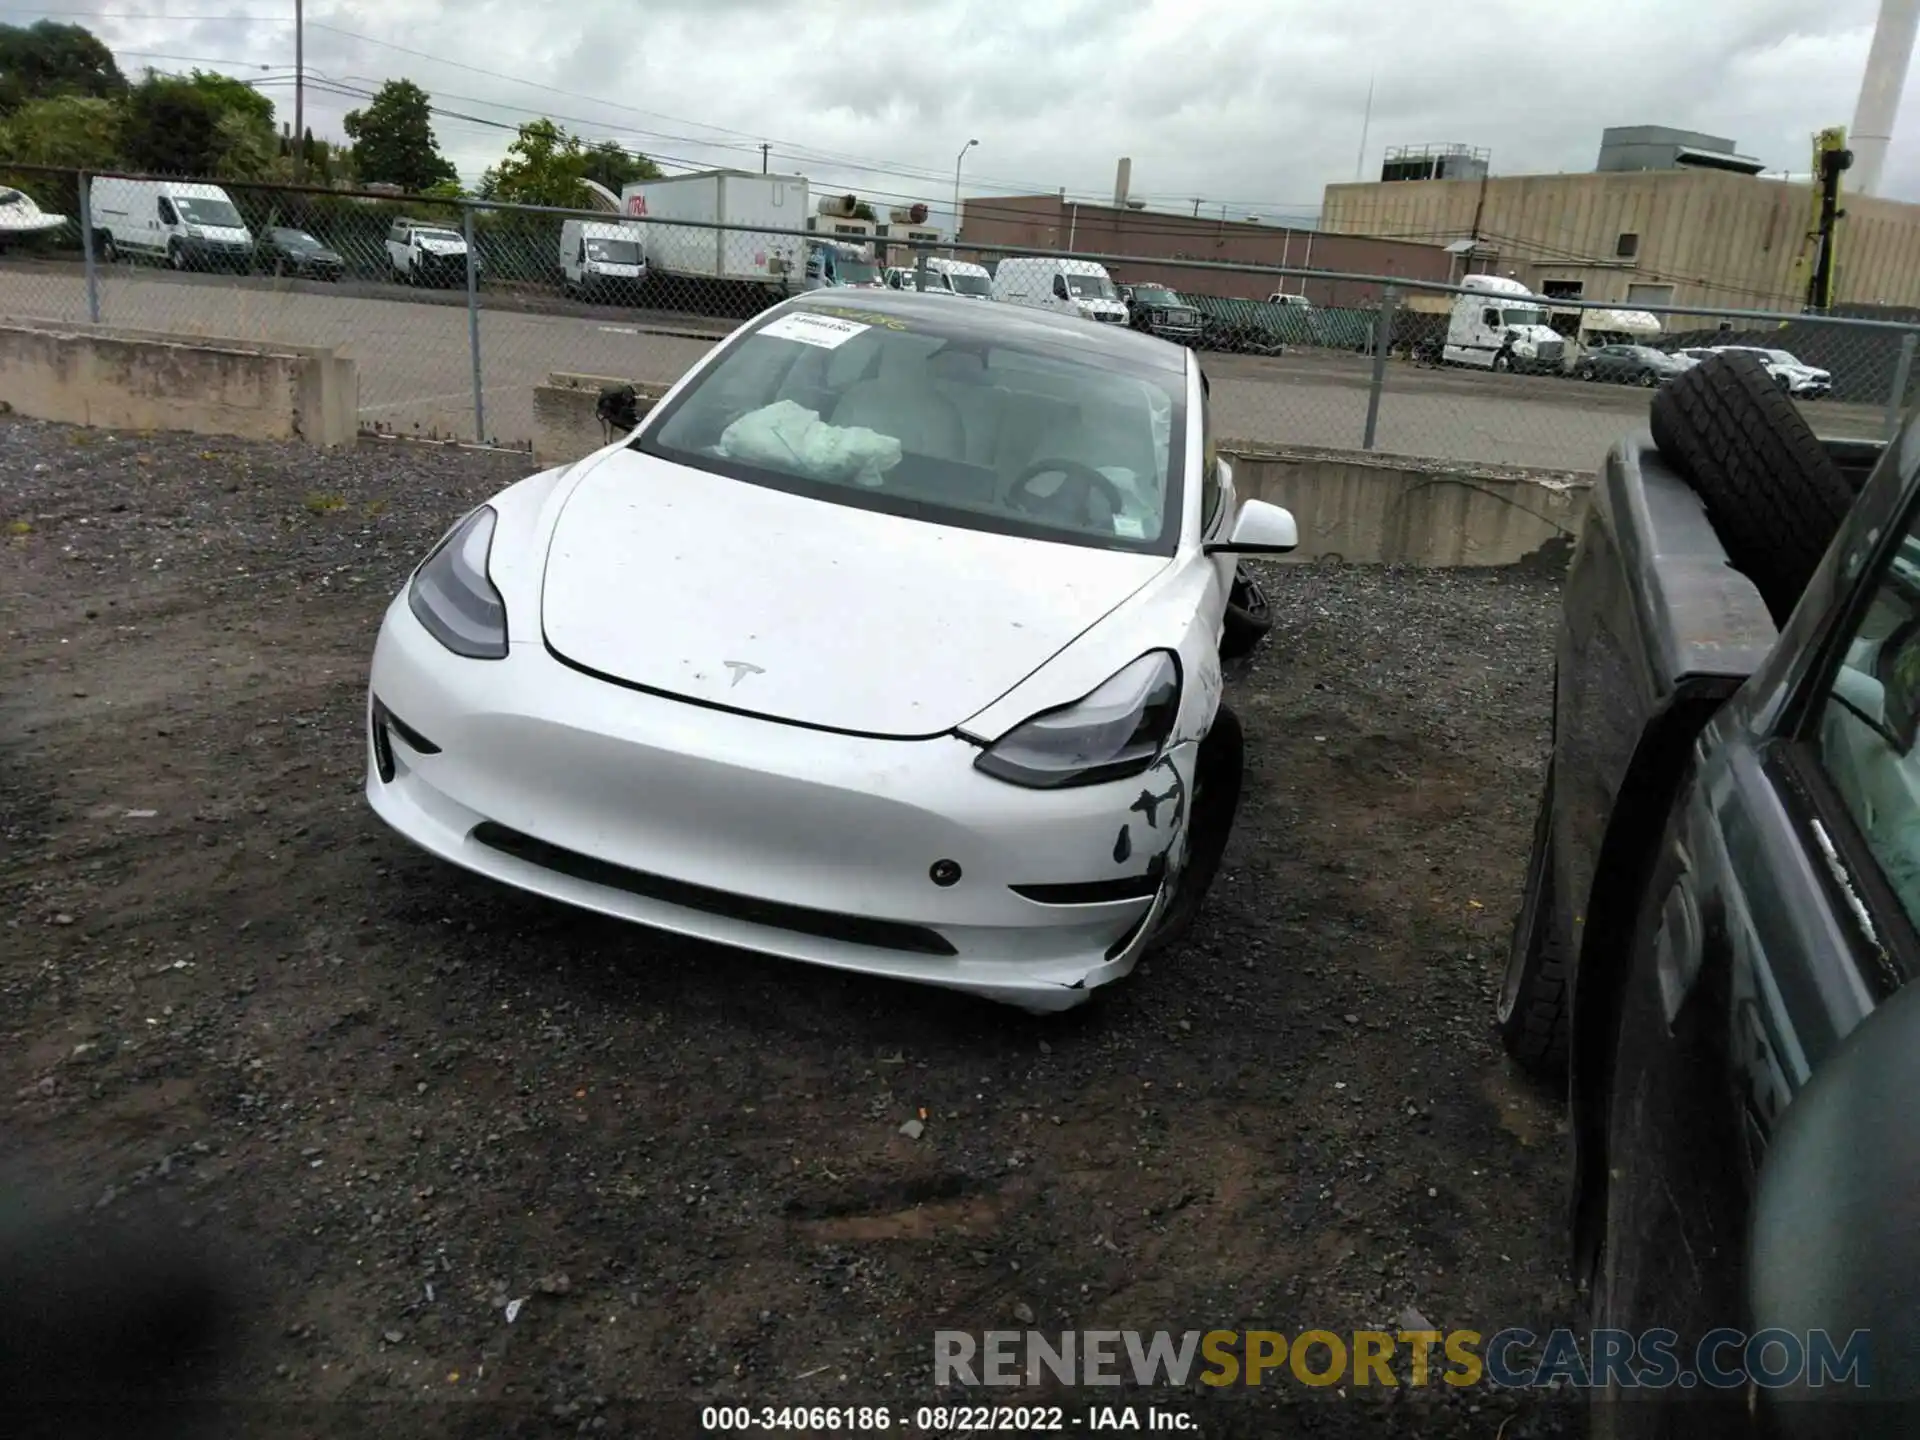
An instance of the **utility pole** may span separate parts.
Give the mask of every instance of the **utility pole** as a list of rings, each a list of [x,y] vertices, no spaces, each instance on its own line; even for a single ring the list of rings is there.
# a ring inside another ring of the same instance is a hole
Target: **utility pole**
[[[762,154],[762,174],[768,174],[770,143],[762,143],[760,147]]]
[[[305,180],[304,123],[304,29],[303,0],[294,0],[296,32],[295,97],[295,110],[293,148],[295,178],[300,182]]]
[[[1193,200],[1193,216],[1197,219],[1199,210],[1202,200],[1197,198]]]

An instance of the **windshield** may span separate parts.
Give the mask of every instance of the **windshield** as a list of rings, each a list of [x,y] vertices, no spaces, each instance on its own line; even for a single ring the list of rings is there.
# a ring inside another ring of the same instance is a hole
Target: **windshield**
[[[878,280],[879,272],[878,267],[868,261],[841,259],[837,261],[837,272],[842,282],[851,285],[872,285]]]
[[[433,229],[416,229],[413,233],[416,239],[423,242],[458,244],[464,243],[460,235],[449,230]]]
[[[171,197],[184,223],[216,228],[243,228],[244,222],[236,209],[230,202],[220,199]]]
[[[291,229],[276,229],[272,233],[274,239],[280,244],[289,248],[312,249],[320,248],[319,243],[315,238],[305,232]]]
[[[589,238],[584,242],[588,260],[604,263],[636,266],[642,263],[641,247],[637,241],[626,239],[610,239]]]
[[[1134,288],[1134,296],[1136,303],[1167,307],[1180,307],[1186,304],[1179,295],[1164,287],[1155,285],[1141,285]]]
[[[1544,310],[1534,307],[1507,306],[1502,309],[1502,324],[1509,327],[1545,325],[1546,317]]]
[[[960,294],[979,297],[991,297],[990,278],[982,274],[959,272],[949,272],[948,278],[952,289]]]
[[[650,453],[686,465],[819,500],[970,529],[1107,548],[1170,554],[1179,535],[1184,368],[1135,365],[1041,332],[1009,344],[969,306],[955,322],[833,305],[807,305],[767,319],[692,381],[638,445]]]
[[[1801,362],[1791,353],[1779,350],[1765,350],[1759,352],[1775,363],[1785,365],[1800,366]]]
[[[1109,279],[1104,275],[1068,274],[1064,277],[1071,295],[1078,298],[1092,298],[1115,299],[1115,291]]]
[[[0,188],[0,206],[7,206],[24,204],[25,198],[21,191],[8,188]]]

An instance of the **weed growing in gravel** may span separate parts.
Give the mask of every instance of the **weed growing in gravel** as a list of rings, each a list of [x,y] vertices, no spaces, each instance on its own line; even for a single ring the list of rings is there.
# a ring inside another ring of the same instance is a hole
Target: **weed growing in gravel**
[[[304,501],[304,508],[313,515],[322,516],[336,512],[345,508],[347,503],[343,496],[315,492],[307,495]]]

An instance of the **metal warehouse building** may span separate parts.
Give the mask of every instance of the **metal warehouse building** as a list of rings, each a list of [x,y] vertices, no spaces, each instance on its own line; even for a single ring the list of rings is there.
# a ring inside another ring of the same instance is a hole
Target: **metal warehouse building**
[[[1139,257],[1139,264],[1113,265],[1114,278],[1121,282],[1154,279],[1191,294],[1263,300],[1276,289],[1305,294],[1319,307],[1348,307],[1374,303],[1380,287],[1350,282],[1285,280],[1250,272],[1206,271],[1180,265],[1183,260],[1279,266],[1446,281],[1454,260],[1438,245],[1359,236],[1072,201],[1058,195],[969,197],[963,207],[960,248],[975,244]]]
[[[1813,185],[1760,175],[1760,164],[1735,154],[1732,141],[1663,127],[1639,126],[1608,130],[1593,173],[1394,180],[1327,186],[1321,226],[1328,231],[1450,247],[1464,271],[1510,274],[1546,296],[1626,303],[1798,311],[1805,303],[1816,215]],[[1843,193],[1835,307],[1920,305],[1920,206]]]

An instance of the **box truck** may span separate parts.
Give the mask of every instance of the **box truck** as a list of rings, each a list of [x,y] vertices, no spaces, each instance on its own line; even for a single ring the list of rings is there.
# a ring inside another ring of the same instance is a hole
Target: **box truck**
[[[804,233],[809,215],[808,182],[804,176],[718,170],[627,184],[622,191],[622,207],[629,223],[642,227],[649,289],[671,290],[696,308],[722,308],[724,301],[782,296],[806,288],[806,242]],[[696,228],[721,225],[745,227],[738,229]]]

